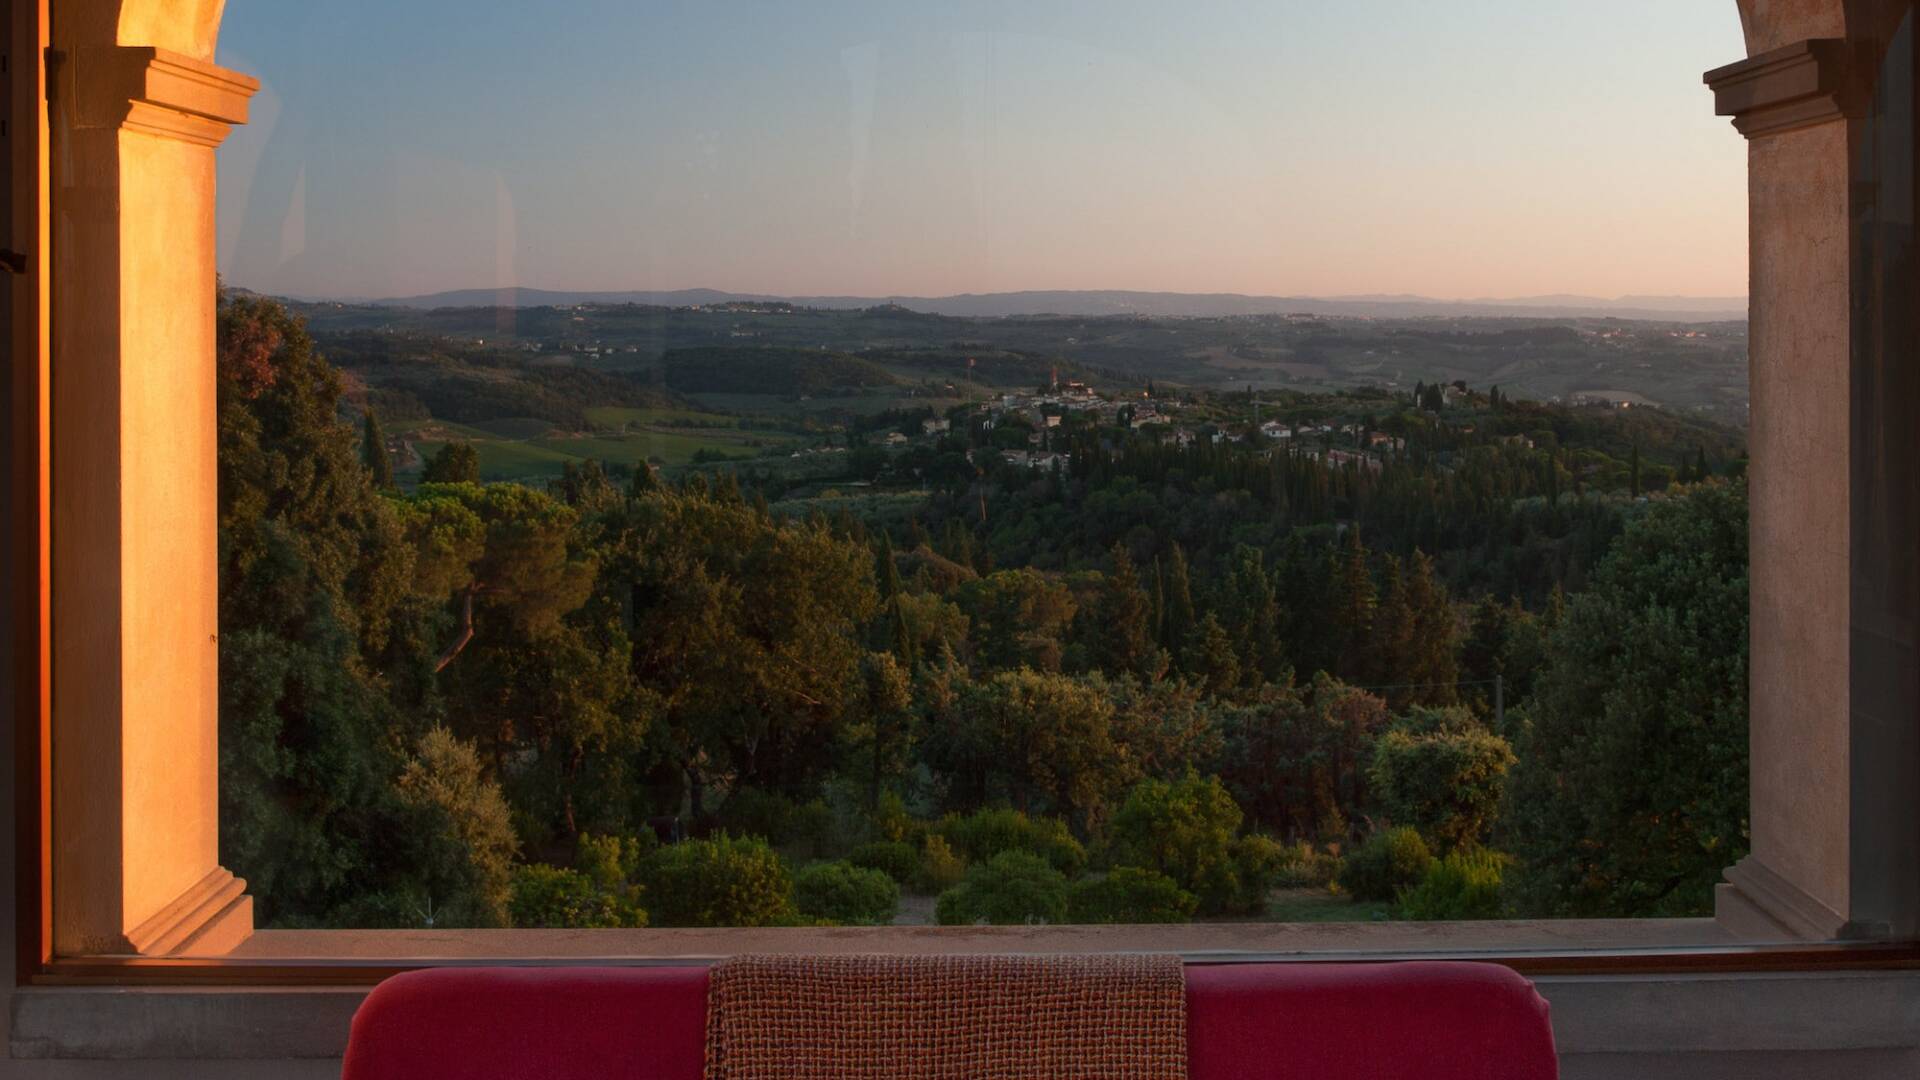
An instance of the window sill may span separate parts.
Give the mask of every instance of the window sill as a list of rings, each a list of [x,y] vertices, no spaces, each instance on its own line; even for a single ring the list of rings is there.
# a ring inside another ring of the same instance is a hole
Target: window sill
[[[1742,942],[1708,919],[1432,923],[1302,924],[1218,923],[1179,926],[594,930],[590,931],[261,931],[228,956],[197,958],[66,957],[12,996],[11,1054],[16,1058],[140,1061],[334,1061],[342,1054],[352,1015],[370,985],[397,971],[439,964],[701,964],[742,952],[825,953],[1174,952],[1193,962],[1374,962],[1404,959],[1465,959],[1503,963],[1533,978],[1552,1004],[1562,1055],[1748,1051],[1811,1052],[1904,1049],[1920,1043],[1920,951],[1907,946],[1789,945]]]

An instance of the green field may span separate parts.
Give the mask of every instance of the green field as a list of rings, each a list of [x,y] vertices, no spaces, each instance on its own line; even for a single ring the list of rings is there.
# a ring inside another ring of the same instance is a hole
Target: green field
[[[845,396],[823,396],[800,400],[774,395],[706,393],[685,395],[707,406],[732,412],[793,417],[815,414],[834,414],[868,415],[894,409],[930,408],[941,413],[969,398],[914,396],[898,391]]]
[[[580,463],[588,459],[631,468],[643,462],[673,466],[690,464],[703,450],[749,461],[774,448],[783,451],[794,443],[793,437],[779,433],[752,433],[732,431],[646,431],[623,435],[538,437],[526,439],[493,438],[476,429],[451,430],[461,426],[435,424],[434,433],[466,435],[479,454],[481,477],[484,481],[529,480],[558,476],[567,462]],[[421,440],[415,444],[422,461],[435,455],[447,440]]]
[[[1271,899],[1268,910],[1262,921],[1285,922],[1371,922],[1384,921],[1390,918],[1389,904],[1356,901],[1349,896],[1336,894],[1325,888],[1279,889]]]
[[[625,431],[634,426],[647,427],[689,424],[703,427],[738,426],[738,418],[718,413],[679,409],[603,406],[584,409],[584,413],[590,426],[597,430]]]

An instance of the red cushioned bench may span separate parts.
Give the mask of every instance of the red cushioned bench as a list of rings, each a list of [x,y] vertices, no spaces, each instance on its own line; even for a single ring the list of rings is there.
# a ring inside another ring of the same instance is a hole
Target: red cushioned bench
[[[1190,1080],[1375,1080],[1554,1080],[1558,1071],[1546,1004],[1525,979],[1498,965],[1435,963],[1190,965],[1187,970]],[[705,968],[445,968],[402,974],[376,987],[355,1016],[342,1080],[701,1080],[708,976]]]

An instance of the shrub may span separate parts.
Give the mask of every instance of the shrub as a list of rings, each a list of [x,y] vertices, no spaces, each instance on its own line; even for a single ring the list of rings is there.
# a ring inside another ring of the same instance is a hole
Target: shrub
[[[1084,847],[1072,836],[1065,823],[1056,819],[1033,818],[1013,809],[995,808],[982,810],[964,817],[949,816],[940,823],[941,833],[973,863],[984,863],[1006,851],[1026,851],[1040,856],[1067,877],[1075,877],[1085,870],[1087,859]]]
[[[655,925],[687,927],[754,927],[778,925],[793,918],[792,881],[784,863],[765,840],[755,837],[731,837],[724,831],[711,838],[687,841],[664,847],[647,860],[643,870],[648,907]]]
[[[1040,856],[1023,850],[1003,851],[985,863],[970,868],[961,884],[941,894],[936,904],[936,918],[941,925],[972,925],[979,924],[1012,925],[1065,922],[1067,914],[1067,878]]]
[[[1287,861],[1287,849],[1266,835],[1251,834],[1240,838],[1232,846],[1232,864],[1236,890],[1227,910],[1237,914],[1265,914],[1272,889],[1279,883]]]
[[[1201,912],[1216,914],[1241,909],[1246,899],[1236,860],[1235,835],[1243,815],[1218,779],[1190,776],[1175,783],[1145,780],[1134,788],[1112,823],[1112,860],[1115,866],[1133,866],[1160,872],[1199,898]]]
[[[788,843],[795,819],[795,805],[784,796],[750,787],[741,787],[733,790],[720,807],[717,816],[722,827],[735,837],[759,837],[776,846]]]
[[[913,882],[915,888],[922,893],[936,895],[954,887],[963,880],[967,867],[965,859],[956,852],[942,835],[931,833],[925,837],[918,867]]]
[[[509,909],[512,925],[519,928],[588,929],[646,925],[646,913],[635,908],[622,913],[613,896],[602,890],[585,874],[575,870],[543,864],[517,866],[513,874]]]
[[[1274,885],[1283,888],[1306,888],[1323,887],[1332,883],[1340,861],[1333,855],[1322,852],[1303,841],[1282,849],[1280,865]]]
[[[1400,891],[1395,908],[1397,917],[1419,921],[1441,921],[1495,919],[1503,916],[1502,879],[1511,857],[1483,849],[1451,853],[1432,863],[1418,884]]]
[[[1346,858],[1339,872],[1339,886],[1359,900],[1376,902],[1393,900],[1399,890],[1410,887],[1420,882],[1434,861],[1427,844],[1415,829],[1403,826],[1373,834]]]
[[[912,880],[920,868],[921,859],[920,852],[912,845],[902,841],[884,840],[864,844],[854,849],[847,861],[856,866],[879,870],[885,873],[896,883],[905,884]]]
[[[575,856],[575,868],[613,902],[621,920],[620,925],[646,926],[646,914],[641,905],[643,890],[639,882],[645,860],[659,845],[651,831],[637,837],[580,835]]]
[[[838,828],[836,816],[828,803],[819,798],[793,808],[786,843],[814,858],[820,858],[844,849],[839,847],[842,830]]]
[[[1135,867],[1119,867],[1105,875],[1081,880],[1070,887],[1068,898],[1070,919],[1075,923],[1107,924],[1185,923],[1198,908],[1198,899],[1163,874]]]
[[[1380,738],[1369,773],[1374,792],[1395,822],[1416,827],[1437,846],[1451,851],[1474,846],[1484,837],[1501,807],[1508,771],[1517,761],[1507,741],[1482,729],[1460,729],[1458,721],[1430,710],[1414,721],[1438,728],[1429,732],[1398,727]]]
[[[794,878],[795,904],[801,916],[843,925],[887,925],[898,911],[899,889],[894,879],[881,870],[855,866],[847,861],[812,863],[802,868]]]
[[[871,815],[871,827],[874,836],[881,840],[901,842],[916,846],[927,830],[925,823],[913,817],[902,798],[896,793],[889,791],[881,794],[877,806]]]

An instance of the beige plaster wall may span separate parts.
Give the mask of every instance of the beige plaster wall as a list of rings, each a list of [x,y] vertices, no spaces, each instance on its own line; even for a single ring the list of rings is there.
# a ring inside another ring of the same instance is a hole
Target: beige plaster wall
[[[121,645],[116,623],[122,593],[119,576],[96,569],[118,563],[120,505],[118,485],[79,482],[90,476],[110,475],[120,457],[118,340],[119,281],[116,275],[80,275],[77,266],[118,264],[119,231],[113,213],[119,166],[116,134],[109,130],[69,130],[54,163],[53,187],[59,190],[52,227],[55,279],[73,285],[53,305],[51,529],[53,544],[79,550],[81,557],[52,559],[52,591],[63,607],[52,625],[53,695],[61,711],[52,733],[55,909],[54,932],[57,950],[92,951],[113,945],[97,928],[123,926],[120,874],[100,857],[120,851],[121,802],[117,786],[98,780],[120,776],[122,757],[118,719],[122,684]],[[85,658],[86,663],[62,662],[61,657]],[[63,111],[55,124],[71,123]]]
[[[1751,255],[1752,652],[1753,850],[1763,862],[1837,913],[1848,911],[1849,843],[1849,442],[1850,322],[1847,122],[1839,121],[1754,141],[1750,147]]]
[[[1846,35],[1846,16],[1842,0],[1739,0],[1739,9],[1746,35],[1749,54],[1754,55],[1810,38],[1838,38]]]
[[[120,461],[124,567],[122,669],[126,687],[139,689],[124,702],[123,827],[127,855],[123,894],[128,926],[138,925],[191,888],[217,863],[217,508],[214,289],[214,153],[205,146],[124,130],[119,135],[121,161],[122,328],[121,417],[126,449]]]
[[[54,38],[58,48],[80,45],[121,45],[154,46],[211,62],[214,56],[225,0],[66,0],[53,4]]]

